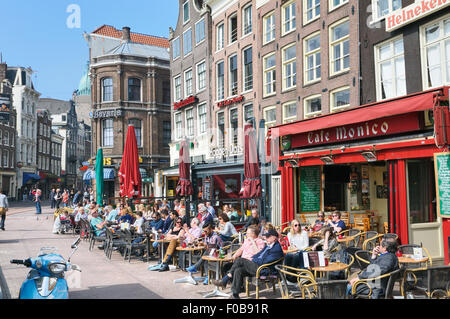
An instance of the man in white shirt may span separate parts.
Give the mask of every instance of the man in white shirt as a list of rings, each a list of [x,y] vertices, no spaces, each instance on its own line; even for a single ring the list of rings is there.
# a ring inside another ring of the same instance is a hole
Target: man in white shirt
[[[9,207],[7,196],[5,195],[3,190],[0,190],[0,227],[4,232],[5,230],[4,224],[5,226],[6,213]]]

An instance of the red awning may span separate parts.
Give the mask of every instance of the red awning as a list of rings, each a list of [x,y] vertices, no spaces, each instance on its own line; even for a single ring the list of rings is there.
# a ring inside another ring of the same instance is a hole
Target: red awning
[[[332,127],[364,122],[380,118],[413,112],[421,111],[433,108],[435,102],[434,99],[436,95],[448,94],[448,87],[444,87],[413,94],[403,97],[365,105],[337,113],[332,113],[309,119],[294,122],[287,124],[276,126],[270,128],[272,135],[279,136],[298,134],[306,132],[319,130]]]

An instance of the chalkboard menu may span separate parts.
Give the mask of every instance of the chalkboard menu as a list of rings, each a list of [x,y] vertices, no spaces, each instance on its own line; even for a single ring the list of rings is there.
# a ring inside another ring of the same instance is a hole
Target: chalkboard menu
[[[312,166],[310,167],[301,167],[300,182],[300,190],[301,212],[314,212],[320,210],[321,192],[321,166]]]
[[[450,153],[435,153],[434,155],[435,171],[436,185],[437,207],[438,213],[441,217],[445,217],[450,218]]]

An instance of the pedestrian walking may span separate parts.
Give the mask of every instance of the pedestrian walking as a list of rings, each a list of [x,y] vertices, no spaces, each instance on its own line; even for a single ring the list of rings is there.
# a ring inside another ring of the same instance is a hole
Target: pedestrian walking
[[[61,190],[58,188],[56,191],[55,198],[54,196],[56,203],[56,209],[59,209],[60,208],[61,200],[62,202],[62,197]]]
[[[42,191],[39,189],[37,189],[35,195],[36,209],[36,213],[37,215],[41,214],[42,211],[41,206],[41,199]]]
[[[75,207],[79,204],[77,203],[81,203],[82,199],[82,193],[83,192],[79,191],[74,195],[72,205],[73,203],[73,207]]]
[[[62,195],[63,206],[66,207],[68,207],[69,199],[69,193],[67,189],[65,189],[63,194]]]
[[[9,206],[7,197],[2,189],[1,191],[0,189],[0,230],[1,228],[4,232],[5,230],[5,225],[6,213],[8,210]]]
[[[50,193],[50,197],[51,209],[54,209],[56,206],[55,194],[56,195],[55,189],[52,189]]]

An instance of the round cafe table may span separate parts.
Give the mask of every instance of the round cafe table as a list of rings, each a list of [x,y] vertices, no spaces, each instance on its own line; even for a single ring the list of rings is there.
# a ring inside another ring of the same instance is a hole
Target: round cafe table
[[[420,263],[424,263],[428,261],[429,259],[429,257],[424,257],[421,259],[415,259],[411,256],[413,255],[405,255],[405,254],[399,257],[398,256],[398,260],[400,264],[409,264]]]
[[[179,246],[175,248],[177,249],[175,250],[179,251],[183,251],[188,253],[189,268],[191,265],[192,267],[192,256],[193,252],[203,250],[206,248],[201,246],[188,247],[182,248],[184,247]]]
[[[283,249],[284,254],[287,254],[297,252],[299,251],[299,249],[295,247],[289,247],[289,248],[285,250]]]
[[[220,268],[223,262],[228,262],[233,261],[233,259],[229,253],[228,255],[223,258],[208,256],[202,256],[203,261],[204,260],[209,262],[207,263],[215,263],[216,268],[215,270],[216,276],[216,280],[220,280]],[[216,287],[214,291],[208,293],[203,296],[204,298],[215,297],[228,297],[231,295],[219,291],[218,287]]]
[[[315,277],[316,277],[317,272],[321,272],[326,273],[328,280],[328,276],[329,272],[334,271],[341,271],[345,270],[348,266],[349,265],[344,263],[338,262],[333,262],[331,263],[330,263],[326,266],[311,267],[310,269],[315,272],[314,273]]]
[[[202,281],[205,279],[202,277],[198,277],[194,278],[191,272],[188,276],[174,280],[174,283],[189,283],[195,285],[197,285],[197,281]],[[196,251],[204,250],[206,248],[204,247],[197,246],[193,247],[186,247],[184,248],[180,246],[176,248],[177,251],[181,251],[188,252],[189,264],[190,267],[192,264],[192,253]]]

